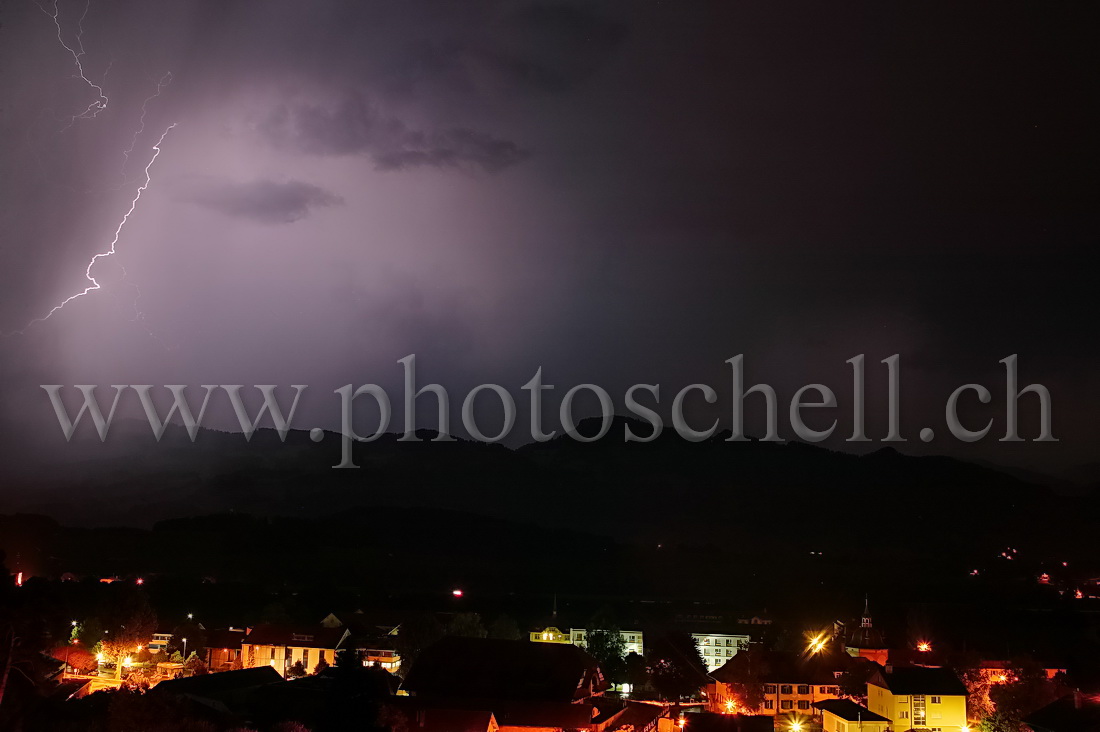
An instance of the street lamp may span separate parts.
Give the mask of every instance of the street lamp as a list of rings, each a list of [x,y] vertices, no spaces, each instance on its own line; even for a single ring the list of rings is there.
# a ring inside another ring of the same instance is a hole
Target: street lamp
[[[181,639],[183,644],[183,657],[186,662],[187,655],[186,653],[187,645],[187,638],[185,637]]]

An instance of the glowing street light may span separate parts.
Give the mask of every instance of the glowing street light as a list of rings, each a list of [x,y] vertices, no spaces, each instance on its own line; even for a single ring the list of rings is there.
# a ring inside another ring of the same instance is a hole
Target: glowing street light
[[[737,705],[733,700],[727,700],[725,703],[726,713],[734,713]]]
[[[917,643],[917,650],[921,652],[930,652],[932,649],[931,643],[927,641],[921,641]]]
[[[188,613],[187,615],[187,619],[189,620],[193,620],[194,616],[193,613]]]
[[[185,637],[181,639],[183,644],[183,656],[186,661],[187,655],[187,640],[189,640]]]
[[[464,593],[465,592],[461,589],[455,588],[457,589],[452,590],[452,595],[457,598],[459,598],[463,597]]]
[[[791,732],[801,732],[803,726],[801,722],[797,721],[793,721],[790,726]]]
[[[811,655],[819,653],[825,649],[826,641],[824,633],[819,633],[819,634],[811,638],[808,643],[807,650]]]

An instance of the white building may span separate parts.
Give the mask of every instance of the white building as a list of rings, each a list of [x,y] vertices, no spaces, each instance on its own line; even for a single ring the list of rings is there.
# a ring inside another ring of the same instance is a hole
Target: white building
[[[733,657],[739,651],[747,648],[751,638],[746,635],[740,635],[709,633],[710,634],[693,633],[692,637],[700,651],[708,672],[720,667]]]
[[[573,628],[563,631],[553,626],[549,626],[541,630],[531,632],[529,637],[532,642],[542,642],[572,644],[582,648],[587,648],[587,630],[583,628]],[[634,630],[625,630],[620,632],[624,647],[624,655],[632,653],[643,654],[643,632]]]

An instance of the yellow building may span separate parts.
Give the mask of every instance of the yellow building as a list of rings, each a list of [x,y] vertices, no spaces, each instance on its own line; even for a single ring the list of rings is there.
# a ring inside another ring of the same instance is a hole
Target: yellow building
[[[555,626],[548,626],[540,630],[529,633],[529,639],[533,642],[572,644],[582,648],[587,648],[587,630],[583,628],[572,628],[564,632]],[[623,642],[624,654],[635,653],[641,655],[644,649],[643,632],[636,630],[624,630],[619,632]]]
[[[322,659],[329,667],[335,664],[337,654],[350,634],[346,628],[304,627],[294,627],[271,625],[261,625],[248,631],[242,641],[241,664],[246,668],[269,665],[285,677],[294,663],[301,662],[307,673],[311,673]]]
[[[944,668],[914,667],[888,667],[884,670],[875,672],[868,681],[867,696],[869,710],[892,721],[890,729],[899,732],[915,729],[936,732],[965,732],[969,730],[966,714],[967,689],[952,670]]]
[[[530,641],[535,642],[557,643],[568,644],[572,642],[570,633],[564,633],[556,627],[549,626],[541,630],[530,632]]]

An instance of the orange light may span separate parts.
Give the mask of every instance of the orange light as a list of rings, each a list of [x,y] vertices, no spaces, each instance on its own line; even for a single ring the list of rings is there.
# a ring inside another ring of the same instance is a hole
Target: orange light
[[[933,649],[930,643],[926,641],[920,641],[917,645],[917,650],[921,652],[929,652]]]

